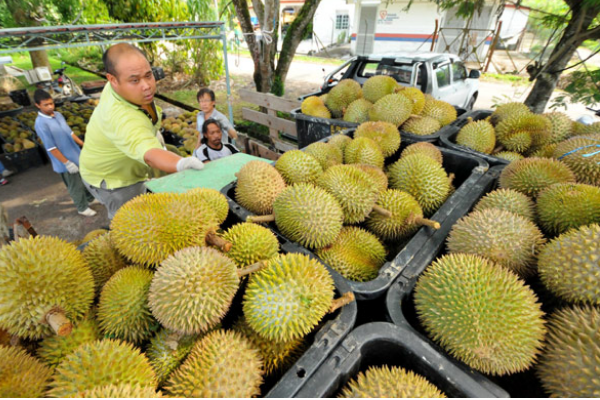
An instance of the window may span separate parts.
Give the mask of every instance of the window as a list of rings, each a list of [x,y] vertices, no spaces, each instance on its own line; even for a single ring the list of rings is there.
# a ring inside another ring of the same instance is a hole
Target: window
[[[446,65],[439,66],[436,70],[436,75],[438,88],[441,88],[450,85],[450,64],[444,64]]]
[[[452,64],[453,81],[458,81],[465,80],[467,77],[466,69],[463,64],[459,62],[456,62]]]
[[[349,25],[349,15],[347,14],[337,14],[336,17],[336,23],[335,28],[339,30],[343,30],[348,29]]]

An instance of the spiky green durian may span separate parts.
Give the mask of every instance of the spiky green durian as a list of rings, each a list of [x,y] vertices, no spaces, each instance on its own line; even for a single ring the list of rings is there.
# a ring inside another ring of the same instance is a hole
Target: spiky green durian
[[[494,155],[494,156],[511,162],[524,159],[523,155],[520,154],[516,152],[504,151],[496,153],[492,155]]]
[[[600,133],[600,121],[589,125],[581,124],[573,124],[572,127],[572,136],[578,136],[582,135],[587,136],[587,135],[596,134]]]
[[[369,111],[369,119],[372,121],[383,121],[391,123],[397,127],[403,124],[411,115],[413,107],[413,102],[409,99],[401,94],[389,94],[378,100]]]
[[[206,247],[191,247],[179,251],[162,262],[152,281],[148,297],[150,309],[154,317],[167,329],[184,334],[198,334],[204,332],[213,327],[220,321],[227,311],[238,288],[239,280],[235,263],[215,249]]]
[[[362,98],[359,98],[348,105],[348,106],[344,112],[343,120],[347,122],[358,123],[363,123],[369,120],[369,111],[373,104],[373,103],[369,101]]]
[[[457,112],[455,108],[447,102],[440,100],[432,100],[430,101],[426,101],[423,109],[420,114],[421,116],[431,117],[435,119],[439,122],[442,127],[449,124],[457,119]]]
[[[98,322],[103,333],[108,337],[122,339],[134,343],[139,343],[151,337],[154,331],[158,329],[158,324],[153,318],[148,306],[148,293],[154,274],[153,272],[147,269],[133,266],[122,269],[116,272],[106,284],[102,290],[98,310]]]
[[[319,142],[315,142],[306,147],[304,151],[308,154],[315,158],[319,163],[324,171],[333,166],[343,163],[343,152],[337,147],[328,143]]]
[[[358,82],[351,79],[343,79],[328,92],[325,104],[333,116],[337,118],[342,117],[345,108],[354,101],[362,96],[362,92],[360,84]]]
[[[337,147],[344,153],[346,147],[348,143],[352,142],[352,138],[344,134],[334,134],[336,135],[332,135],[328,142],[330,144]]]
[[[106,339],[92,343],[84,344],[71,353],[60,363],[55,372],[48,395],[52,397],[68,397],[84,391],[109,385],[129,384],[144,387],[156,388],[157,384],[156,377],[149,362],[140,351],[128,343],[115,340]]]
[[[369,178],[371,182],[376,188],[378,192],[382,192],[388,188],[388,179],[386,174],[381,169],[374,166],[363,164],[352,164],[357,168],[368,174]]]
[[[450,253],[458,253],[473,254],[488,258],[492,261],[499,264],[524,277],[532,276],[535,272],[536,256],[545,242],[543,235],[534,223],[527,219],[507,211],[492,208],[471,213],[457,222],[453,227],[447,239],[447,245]]]
[[[314,117],[327,119],[331,119],[332,117],[330,110],[324,105],[320,105],[310,109],[308,113],[305,114]]]
[[[574,173],[578,182],[598,186],[600,186],[600,147],[600,134],[597,135],[577,136],[558,144],[554,152],[554,157],[560,160],[568,166]]]
[[[412,195],[419,203],[425,215],[433,215],[437,209],[441,206],[449,195],[450,191],[450,181],[446,172],[440,164],[429,157],[421,154],[413,154],[400,159],[389,167],[388,174],[391,189],[392,188],[404,191]]]
[[[482,257],[462,254],[452,254],[440,258],[426,269],[417,282],[414,293],[416,310],[419,318],[430,337],[453,356],[475,369],[490,375],[504,375],[518,372],[528,369],[535,361],[542,348],[545,331],[542,309],[533,291],[513,273]]]
[[[145,387],[138,385],[121,384],[119,385],[109,385],[82,391],[70,397],[91,398],[159,398],[163,397],[161,391],[157,392],[154,387]]]
[[[423,110],[426,102],[425,97],[422,91],[415,87],[407,87],[399,85],[397,92],[401,94],[406,97],[413,102],[413,107],[412,114],[420,114]]]
[[[371,165],[381,169],[384,165],[384,157],[380,147],[376,142],[369,138],[365,137],[353,139],[346,147],[344,153],[344,160],[346,164],[362,164]]]
[[[105,284],[115,272],[127,266],[126,260],[118,252],[116,248],[112,245],[109,232],[108,232],[90,241],[85,248],[83,252],[84,257],[90,269],[94,279],[95,292],[97,296]]]
[[[465,146],[485,154],[491,154],[495,147],[496,143],[496,137],[493,125],[485,120],[475,121],[471,121],[461,128],[456,138],[456,143],[460,145]]]
[[[490,122],[495,126],[496,126],[503,120],[511,116],[529,114],[530,112],[529,108],[525,104],[516,102],[510,102],[498,106],[492,114],[490,118]]]
[[[548,144],[552,136],[552,126],[549,120],[545,117],[537,114],[530,113],[528,114],[517,114],[512,116],[508,116],[499,123],[495,129],[497,139],[507,150],[519,152],[524,152],[532,148],[536,149]]]
[[[380,268],[385,262],[386,251],[382,243],[372,234],[360,228],[347,226],[343,228],[333,244],[316,252],[317,256],[347,279],[359,282],[365,282],[376,278]]]
[[[309,96],[302,101],[301,106],[301,112],[304,114],[308,115],[312,115],[315,108],[322,107],[326,106],[325,105],[322,99],[316,96]]]
[[[224,233],[224,238],[232,244],[231,250],[226,255],[231,259],[241,268],[245,267],[263,260],[269,259],[276,256],[279,251],[279,242],[274,234],[269,229],[259,225],[250,223],[241,223],[233,226]]]
[[[390,123],[380,121],[378,122],[367,122],[363,123],[357,127],[354,134],[354,138],[366,137],[373,140],[380,148],[384,157],[387,158],[394,154],[400,146],[401,141],[400,134],[396,126]]]
[[[289,341],[303,337],[311,331],[328,312],[332,304],[334,292],[334,282],[326,268],[318,261],[302,254],[289,253],[270,260],[264,269],[250,276],[243,301],[243,309],[246,320],[249,326],[264,338],[276,341]]]
[[[394,78],[386,75],[376,75],[367,79],[364,83],[362,89],[363,93],[363,97],[370,102],[374,103],[386,95],[394,93],[398,85],[398,84]]]
[[[37,350],[37,355],[39,359],[52,368],[58,366],[63,359],[82,344],[93,342],[101,338],[101,333],[96,320],[90,316],[77,324],[73,329],[70,335],[66,336],[51,336],[46,338],[40,342],[40,346]]]
[[[600,223],[600,187],[582,184],[564,183],[559,184],[555,184],[541,191],[538,196],[537,201],[537,210],[538,220],[543,230],[552,235],[562,234],[570,229],[594,223]]]
[[[426,116],[414,115],[409,118],[406,121],[401,127],[402,131],[416,135],[421,136],[431,135],[440,130],[441,126],[438,120],[434,118]]]
[[[564,113],[557,111],[543,114],[551,123],[552,128],[551,131],[551,138],[549,143],[557,143],[561,142],[569,137],[571,132],[572,126],[572,121],[569,116]]]
[[[523,217],[535,223],[535,203],[527,196],[514,190],[508,189],[499,189],[489,193],[480,200],[474,208],[475,211],[479,211],[492,208],[498,209],[510,212]]]
[[[218,224],[222,224],[227,217],[229,210],[229,205],[226,197],[217,190],[209,188],[194,188],[187,191],[185,195],[189,197],[194,204],[201,203],[207,205],[210,210],[214,213]]]
[[[515,190],[533,198],[537,197],[539,192],[553,184],[558,183],[575,183],[575,176],[568,166],[561,162],[553,159],[539,158],[526,158],[526,159],[514,161],[504,168],[499,179],[500,187]]]
[[[600,285],[598,285],[598,277],[600,273],[600,229],[599,223],[578,228],[562,234],[547,244],[542,248],[538,257],[538,268],[541,279],[545,286],[558,296],[570,302],[583,302],[600,305]]]
[[[436,146],[431,143],[425,142],[418,142],[408,146],[403,150],[401,154],[401,158],[408,156],[412,154],[422,154],[428,156],[436,161],[441,165],[443,164],[443,157],[441,152]]]
[[[266,214],[270,214],[272,210],[273,201],[286,186],[284,179],[274,167],[266,162],[262,161],[250,161],[244,165],[236,175],[238,179],[235,190],[236,200],[244,207],[253,213],[260,215]]]
[[[55,237],[37,236],[3,246],[0,250],[0,328],[5,329],[11,334],[28,339],[38,339],[56,334],[63,335],[70,333],[72,326],[67,320],[74,322],[80,319],[88,312],[94,298],[94,280],[82,254],[73,245]],[[67,319],[60,321],[60,326],[51,327],[50,323],[58,317]]]
[[[46,387],[52,375],[52,370],[30,355],[22,348],[5,346],[0,345],[0,397],[5,398],[32,398],[43,397],[45,393]]]
[[[191,353],[181,367],[171,374],[165,388],[166,392],[173,397],[218,398],[251,398],[259,395],[263,372],[263,363],[258,350],[253,348],[249,341],[236,332],[232,331],[217,330],[208,334],[194,345]]]
[[[197,337],[193,335],[184,335],[169,331],[165,329],[161,329],[151,340],[148,348],[145,353],[154,370],[160,387],[162,386],[171,373],[181,365],[192,350]]]
[[[89,232],[84,237],[81,242],[84,243],[91,241],[96,238],[103,235],[109,231],[105,229],[97,229]]]
[[[292,150],[286,152],[276,161],[275,166],[283,178],[286,184],[290,185],[298,183],[313,183],[319,178],[323,171],[323,169],[318,161],[313,157],[311,155],[299,150]]]
[[[591,306],[575,306],[557,311],[551,315],[548,324],[548,333],[546,349],[541,358],[537,370],[538,375],[544,388],[552,397],[565,398],[592,398],[600,396],[600,383],[597,379],[600,375],[600,308]]]
[[[380,367],[369,367],[366,372],[359,372],[357,378],[350,381],[342,390],[340,398],[445,398],[446,396],[435,386],[422,376],[399,367],[390,367],[385,365]]]
[[[550,143],[552,144],[547,144],[539,148],[532,152],[528,152],[527,155],[531,157],[548,158],[554,158],[554,152],[558,144],[554,143]]]

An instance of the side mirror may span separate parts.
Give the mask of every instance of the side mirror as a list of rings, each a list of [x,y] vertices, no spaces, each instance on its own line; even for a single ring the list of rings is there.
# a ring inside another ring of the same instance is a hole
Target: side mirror
[[[469,78],[472,79],[479,79],[481,75],[481,72],[478,70],[472,69],[474,70],[470,70],[469,74]]]

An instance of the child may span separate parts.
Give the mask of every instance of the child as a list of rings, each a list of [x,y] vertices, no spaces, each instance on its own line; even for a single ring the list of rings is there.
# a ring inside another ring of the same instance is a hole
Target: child
[[[88,207],[95,198],[86,190],[79,173],[79,157],[83,143],[71,130],[62,114],[54,111],[55,105],[51,95],[40,88],[34,92],[34,103],[39,110],[35,125],[35,131],[41,139],[52,163],[53,170],[61,176],[77,208],[79,214],[89,217],[96,215],[96,211]]]
[[[222,133],[220,124],[216,120],[211,118],[205,121],[202,126],[202,132],[203,136],[200,141],[202,145],[194,151],[193,155],[205,163],[216,160],[220,158],[226,157],[239,152],[239,150],[232,144],[222,142]]]
[[[236,131],[227,118],[215,108],[215,94],[211,89],[203,88],[197,92],[197,99],[201,110],[197,115],[197,128],[200,132],[204,122],[209,119],[214,119],[220,124],[223,136],[221,141],[224,143],[232,143],[231,139],[235,140],[238,136]],[[196,148],[197,150],[201,143],[201,135],[199,136]]]

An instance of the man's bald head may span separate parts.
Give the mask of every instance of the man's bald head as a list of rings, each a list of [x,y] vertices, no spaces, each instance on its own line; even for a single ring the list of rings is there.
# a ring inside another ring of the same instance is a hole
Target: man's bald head
[[[130,44],[126,43],[120,43],[112,46],[104,52],[103,57],[103,61],[105,72],[110,74],[116,77],[118,76],[116,69],[118,63],[121,58],[129,56],[133,54],[140,55],[146,59],[145,54],[138,48]]]

